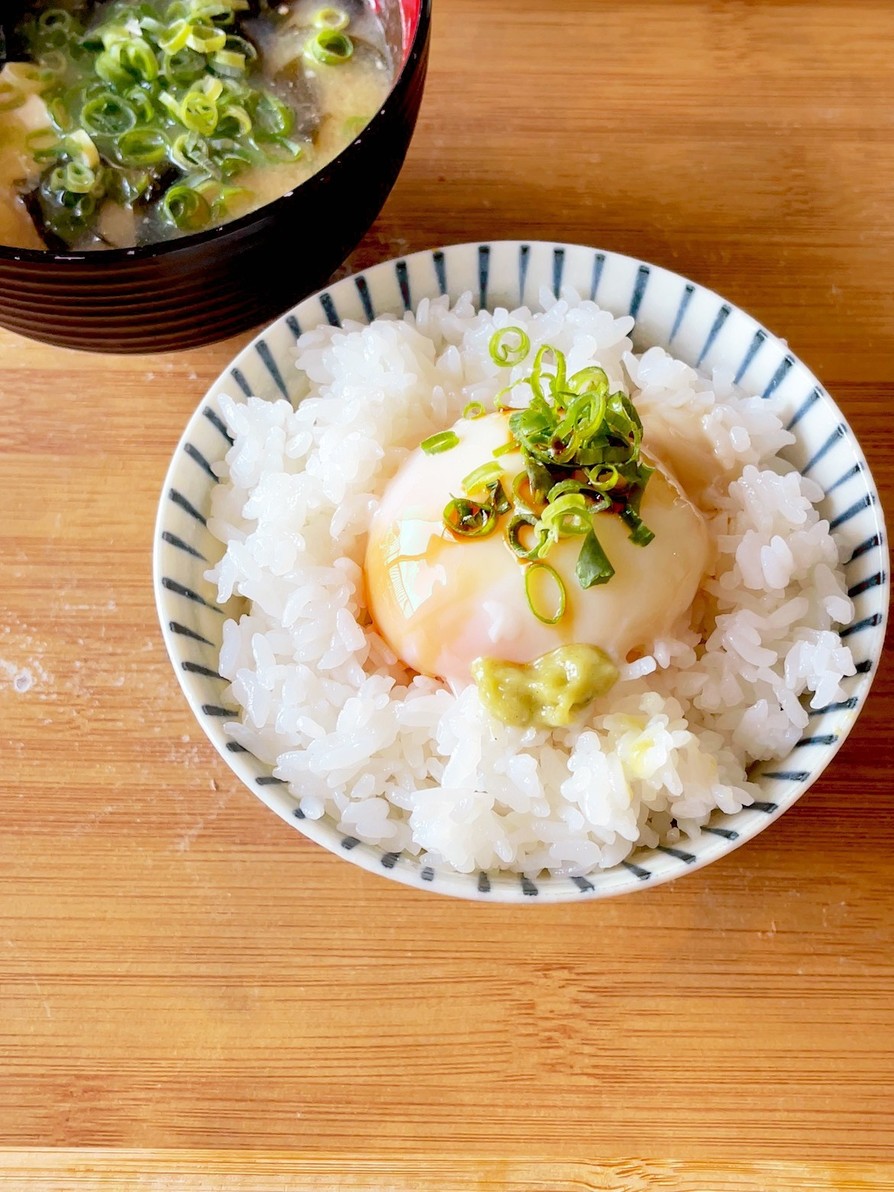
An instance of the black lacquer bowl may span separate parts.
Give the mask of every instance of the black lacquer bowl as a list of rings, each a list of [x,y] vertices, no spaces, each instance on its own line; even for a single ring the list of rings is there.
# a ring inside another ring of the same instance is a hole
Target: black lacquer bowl
[[[173,350],[216,341],[267,321],[322,286],[357,244],[377,216],[397,178],[415,126],[426,76],[432,0],[378,2],[399,67],[391,92],[369,124],[333,161],[290,193],[237,220],[217,228],[158,245],[65,254],[0,246],[0,325],[31,338],[66,347],[105,352],[141,352]],[[4,4],[2,21],[12,26],[14,13]]]

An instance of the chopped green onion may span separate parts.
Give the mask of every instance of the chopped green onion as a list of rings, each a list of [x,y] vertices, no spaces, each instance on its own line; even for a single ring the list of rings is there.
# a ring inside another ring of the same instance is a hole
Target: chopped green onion
[[[557,394],[565,388],[566,360],[563,353],[550,345],[543,345],[536,354],[529,383],[536,397],[542,401],[546,400],[542,387],[544,376],[549,378],[552,391]],[[544,364],[546,357],[552,355],[556,370],[554,374],[550,374],[545,371]]]
[[[277,137],[265,142],[265,148],[269,157],[273,160],[285,162],[296,162],[303,156],[304,147],[301,143],[286,137]]]
[[[294,123],[295,116],[293,110],[272,94],[268,92],[261,92],[254,110],[254,117],[258,135],[263,138],[272,139],[290,136]]]
[[[246,150],[240,149],[234,144],[221,152],[221,146],[216,146],[217,154],[216,159],[217,167],[223,179],[227,179],[236,176],[252,164],[251,154]]]
[[[485,487],[490,499],[490,503],[498,515],[510,512],[512,508],[512,504],[505,492],[500,480],[496,480]]]
[[[591,528],[590,512],[585,498],[579,493],[567,493],[548,503],[541,515],[539,524],[546,530],[552,541],[557,541],[560,537],[586,534]]]
[[[177,86],[186,86],[203,76],[206,64],[204,56],[185,46],[177,52],[164,58],[162,66],[162,73],[170,85]],[[161,92],[159,99],[163,97],[165,93]]]
[[[460,440],[457,434],[451,430],[439,432],[430,436],[421,442],[420,446],[423,451],[428,454],[438,454],[449,450],[455,447],[459,444]]]
[[[136,114],[132,106],[112,91],[103,91],[85,103],[81,110],[81,125],[89,135],[118,135],[134,127],[136,123]]]
[[[552,485],[552,475],[548,468],[535,459],[529,458],[526,462],[526,473],[531,494],[535,501],[546,502],[549,490]]]
[[[506,367],[513,366],[522,362],[527,356],[530,349],[530,340],[526,332],[522,328],[515,326],[509,326],[496,331],[491,337],[488,347],[491,358],[499,367]]]
[[[39,71],[35,72],[39,77],[41,83],[52,81],[65,74],[67,67],[67,62],[64,54],[59,50],[47,50],[41,55]],[[9,63],[6,68],[7,74],[9,73]]]
[[[498,458],[506,454],[518,451],[518,444],[513,440],[510,441],[496,448],[492,451],[492,455]]]
[[[41,45],[56,48],[65,45],[74,31],[75,25],[73,15],[66,10],[61,8],[45,9],[37,18],[37,27],[41,40]]]
[[[71,13],[61,8],[46,9],[38,16],[37,21],[39,27],[44,30],[51,29],[58,31],[70,32],[73,28],[73,19]]]
[[[471,401],[463,408],[462,416],[464,419],[473,420],[481,417],[486,414],[486,407],[479,401]]]
[[[606,422],[619,438],[626,440],[632,448],[638,451],[641,443],[643,430],[641,421],[633,404],[627,396],[619,391],[612,395],[607,401],[605,415]]]
[[[587,475],[589,483],[589,487],[598,492],[607,493],[618,485],[620,476],[617,466],[613,464],[603,464],[587,470]]]
[[[493,507],[461,498],[453,498],[444,509],[443,520],[448,529],[456,536],[478,538],[488,536],[496,528],[497,516]]]
[[[180,119],[184,126],[191,131],[199,133],[207,137],[211,135],[217,127],[219,115],[217,105],[213,99],[196,89],[191,89],[186,95],[181,103],[179,113]]]
[[[133,108],[137,118],[137,123],[141,125],[148,125],[154,122],[156,118],[156,111],[150,91],[138,85],[131,88],[125,93],[125,97]]]
[[[567,493],[580,493],[586,491],[587,486],[583,481],[573,478],[569,478],[561,481],[552,486],[549,491],[546,499],[548,504],[553,502],[559,497]]]
[[[591,528],[584,540],[576,565],[576,574],[582,588],[587,589],[593,586],[605,583],[615,574],[614,569],[604,552],[595,533]]]
[[[323,7],[313,16],[313,23],[317,28],[334,30],[338,31],[346,28],[349,22],[348,16],[342,11],[333,7]]]
[[[63,98],[57,95],[49,97],[45,102],[52,126],[59,132],[68,132],[74,128],[74,118],[69,111]]]
[[[158,43],[161,49],[168,55],[172,57],[187,47],[191,27],[187,21],[183,19],[174,21],[167,29],[164,34],[159,36]]]
[[[244,73],[246,68],[246,54],[227,49],[221,49],[212,54],[212,65],[221,72],[237,76]]]
[[[208,148],[208,143],[198,134],[194,132],[186,132],[175,138],[170,147],[170,159],[186,173],[196,170],[208,174],[213,172],[214,166]]]
[[[496,461],[490,461],[475,469],[462,480],[461,487],[467,495],[472,496],[481,489],[486,487],[501,476],[503,469]]]
[[[326,65],[338,65],[347,62],[353,54],[353,43],[350,37],[342,31],[326,29],[321,29],[308,40],[305,46],[305,54],[321,64]]]
[[[154,81],[159,73],[158,59],[149,44],[142,39],[136,39],[121,46],[119,58],[121,66],[126,73],[136,77],[139,81],[150,82]]]
[[[563,581],[553,567],[541,561],[535,561],[526,566],[524,581],[526,600],[531,611],[538,620],[547,625],[556,625],[564,614],[566,607],[566,590]],[[549,594],[543,591],[543,583],[539,584],[541,591],[535,592],[535,585],[541,575],[544,581],[551,581],[555,589],[554,607],[552,612],[541,611],[539,606],[547,601]]]
[[[186,41],[188,47],[202,54],[211,54],[224,48],[226,44],[226,35],[224,31],[209,24],[191,24]]]
[[[566,388],[570,393],[579,395],[585,392],[594,392],[604,397],[608,395],[609,382],[605,372],[600,366],[589,366],[574,374],[566,381]]]
[[[211,215],[210,207],[206,199],[194,188],[181,184],[169,188],[162,201],[162,209],[166,217],[180,230],[196,230],[204,226],[209,222]]]
[[[122,165],[129,166],[151,165],[168,159],[169,145],[163,133],[157,129],[145,127],[139,127],[127,131],[120,136],[115,145],[115,155]]]
[[[57,189],[63,189],[75,194],[90,194],[96,183],[96,175],[93,169],[83,163],[75,161],[71,161],[63,167],[54,171],[53,178],[59,177],[61,184]]]
[[[221,112],[217,130],[219,135],[228,136],[246,136],[251,133],[253,127],[251,118],[243,105],[234,103],[225,106]]]
[[[506,542],[512,552],[522,559],[527,560],[536,559],[548,543],[546,533],[538,525],[538,520],[533,514],[516,512],[509,521],[505,534]],[[534,545],[526,545],[522,542],[521,535],[528,528],[534,536]]]
[[[548,505],[548,495],[544,485],[550,482],[549,472],[541,477],[540,470],[532,461],[528,461],[525,471],[516,475],[513,482],[512,488],[514,500],[519,507],[533,513],[539,506]]]
[[[227,37],[226,44],[224,50],[217,53],[228,52],[240,54],[244,57],[246,64],[253,62],[258,58],[258,52],[254,44],[246,38],[234,33],[230,33]]]

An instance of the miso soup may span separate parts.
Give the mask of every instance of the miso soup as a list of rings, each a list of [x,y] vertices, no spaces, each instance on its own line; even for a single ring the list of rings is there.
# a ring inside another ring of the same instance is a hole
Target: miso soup
[[[6,60],[0,73],[0,244],[67,251],[150,244],[225,223],[292,190],[334,158],[372,118],[390,89],[396,65],[381,22],[367,0],[295,0],[274,4],[261,0],[151,0],[89,4],[73,2],[29,4],[24,18],[0,42]]]

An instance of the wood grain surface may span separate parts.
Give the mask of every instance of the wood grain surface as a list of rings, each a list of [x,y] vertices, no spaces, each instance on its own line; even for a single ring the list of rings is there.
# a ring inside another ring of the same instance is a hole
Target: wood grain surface
[[[885,660],[864,713],[832,767],[792,812],[727,859],[671,885],[604,902],[531,908],[468,904],[416,892],[353,867],[307,842],[241,787],[193,723],[163,649],[151,595],[151,548],[155,510],[171,451],[204,390],[248,337],[171,356],[103,357],[54,349],[0,332],[0,1145],[0,1187],[31,1192],[65,1189],[520,1188],[713,1190],[894,1187],[894,746],[894,668]],[[835,396],[860,438],[889,513],[894,507],[894,112],[891,53],[894,7],[885,2],[436,0],[431,69],[418,130],[394,194],[350,263],[359,266],[418,248],[482,237],[560,238],[630,253],[675,269],[719,291],[788,340]]]
[[[5,1171],[21,1192],[114,1192],[125,1186],[135,1192],[288,1192],[309,1187],[316,1192],[363,1192],[380,1189],[420,1192],[500,1192],[507,1187],[522,1192],[584,1192],[587,1188],[610,1192],[769,1192],[785,1188],[786,1192],[887,1192],[894,1187],[894,1170],[889,1165],[777,1161],[714,1163],[702,1161],[620,1160],[609,1163],[526,1160],[472,1160],[455,1156],[429,1155],[418,1160],[373,1158],[357,1154],[339,1161],[329,1157],[287,1156],[277,1152],[203,1150],[199,1151],[41,1150],[26,1152],[9,1150],[0,1153]]]

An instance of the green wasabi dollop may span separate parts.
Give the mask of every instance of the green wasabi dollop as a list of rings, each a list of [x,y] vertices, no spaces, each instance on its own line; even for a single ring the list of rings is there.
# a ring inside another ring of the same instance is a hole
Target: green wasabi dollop
[[[595,698],[606,693],[618,679],[618,669],[610,657],[600,648],[585,643],[560,646],[529,663],[517,663],[484,657],[474,660],[471,669],[482,703],[491,715],[508,725],[519,727],[537,726],[551,728],[569,726]]]

